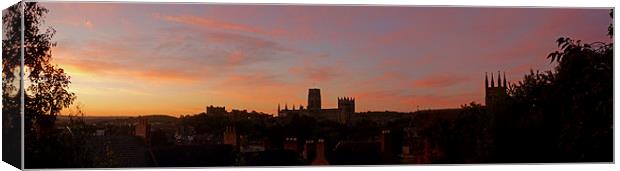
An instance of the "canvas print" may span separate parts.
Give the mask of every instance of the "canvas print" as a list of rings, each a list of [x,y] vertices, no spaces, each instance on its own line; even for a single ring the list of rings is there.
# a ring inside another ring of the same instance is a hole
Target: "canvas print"
[[[613,163],[613,42],[613,8],[438,7],[424,6],[170,3],[136,2],[20,2],[3,10],[2,64],[3,160],[18,167],[22,153],[25,168],[126,168],[171,167],[394,165],[521,163]]]

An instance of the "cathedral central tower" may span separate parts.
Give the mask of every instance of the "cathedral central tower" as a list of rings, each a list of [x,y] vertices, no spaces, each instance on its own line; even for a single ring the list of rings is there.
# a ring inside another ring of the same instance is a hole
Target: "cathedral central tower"
[[[308,98],[308,102],[307,109],[311,111],[320,111],[321,109],[321,100],[320,89],[313,88],[315,89],[309,89]]]

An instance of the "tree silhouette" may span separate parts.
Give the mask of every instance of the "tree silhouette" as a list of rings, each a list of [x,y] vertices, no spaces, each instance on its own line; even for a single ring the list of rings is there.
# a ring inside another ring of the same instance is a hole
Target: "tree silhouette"
[[[44,15],[49,11],[35,2],[26,2],[16,4],[8,8],[3,16],[3,25],[6,29],[3,50],[3,55],[5,59],[3,61],[3,90],[12,90],[16,87],[12,84],[7,84],[15,81],[18,77],[15,72],[16,68],[20,68],[21,38],[21,11],[23,8],[24,16],[24,28],[23,32],[24,40],[24,70],[29,73],[25,76],[31,84],[24,90],[25,96],[24,110],[27,135],[34,129],[38,130],[49,128],[61,110],[71,105],[75,99],[75,94],[67,91],[70,81],[70,77],[65,73],[63,69],[51,63],[52,56],[51,48],[57,45],[52,39],[56,31],[51,26],[43,29]],[[11,96],[7,94],[3,96]]]
[[[84,129],[75,130],[71,133],[53,130],[56,117],[62,109],[70,106],[76,98],[75,94],[67,90],[70,83],[70,78],[63,69],[51,63],[52,59],[51,49],[57,44],[51,40],[56,32],[51,26],[44,27],[44,18],[48,10],[35,2],[22,2],[9,7],[3,13],[3,26],[5,30],[3,38],[3,61],[2,65],[3,87],[3,113],[7,111],[13,115],[19,117],[19,105],[20,92],[24,92],[24,113],[25,163],[27,168],[56,166],[61,167],[83,167],[95,165],[92,161],[91,148],[86,143],[92,130]],[[19,79],[27,79],[29,85],[25,87]],[[24,78],[20,78],[20,68],[24,70]],[[21,57],[23,52],[23,58],[24,68],[21,68]],[[8,119],[15,123],[17,119]],[[23,28],[23,43],[21,40]],[[24,26],[22,28],[22,18]]]
[[[582,162],[603,161],[612,161],[613,155],[613,43],[596,42],[586,43],[566,37],[557,38],[558,50],[549,54],[547,58],[553,63],[558,63],[553,71],[539,72],[532,72],[511,88],[510,94],[514,102],[511,107],[513,112],[509,117],[517,118],[526,121],[515,126],[530,131],[525,138],[540,138],[532,149],[543,149],[548,157],[563,161],[578,161]],[[614,26],[610,25],[608,35],[612,36]]]

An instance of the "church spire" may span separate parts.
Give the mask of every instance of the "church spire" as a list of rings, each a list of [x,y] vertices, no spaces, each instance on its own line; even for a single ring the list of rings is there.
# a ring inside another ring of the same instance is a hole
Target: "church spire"
[[[280,112],[281,110],[280,104],[278,103],[277,111]]]
[[[497,81],[498,87],[502,87],[501,82],[501,78],[500,71],[498,71],[498,80]]]

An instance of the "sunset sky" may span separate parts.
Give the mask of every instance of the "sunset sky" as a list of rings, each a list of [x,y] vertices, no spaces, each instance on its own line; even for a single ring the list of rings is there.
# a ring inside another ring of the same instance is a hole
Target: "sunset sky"
[[[133,115],[156,114],[183,115],[203,112],[207,105],[225,106],[229,110],[233,108],[275,113],[278,104],[292,106],[306,105],[308,88],[321,88],[323,108],[336,108],[338,96],[356,97],[356,111],[415,111],[418,105],[420,109],[453,108],[472,101],[484,103],[484,72],[505,71],[509,82],[520,80],[530,69],[547,70],[555,66],[546,59],[547,54],[557,49],[555,41],[559,36],[567,36],[587,42],[600,41],[608,42],[613,41],[605,34],[611,20],[608,9],[501,8],[337,6],[247,5],[126,3],[48,3],[40,3],[49,10],[45,23],[58,31],[54,38],[58,45],[52,51],[54,62],[63,68],[72,77],[70,90],[78,95],[76,103],[82,104],[85,115]]]

